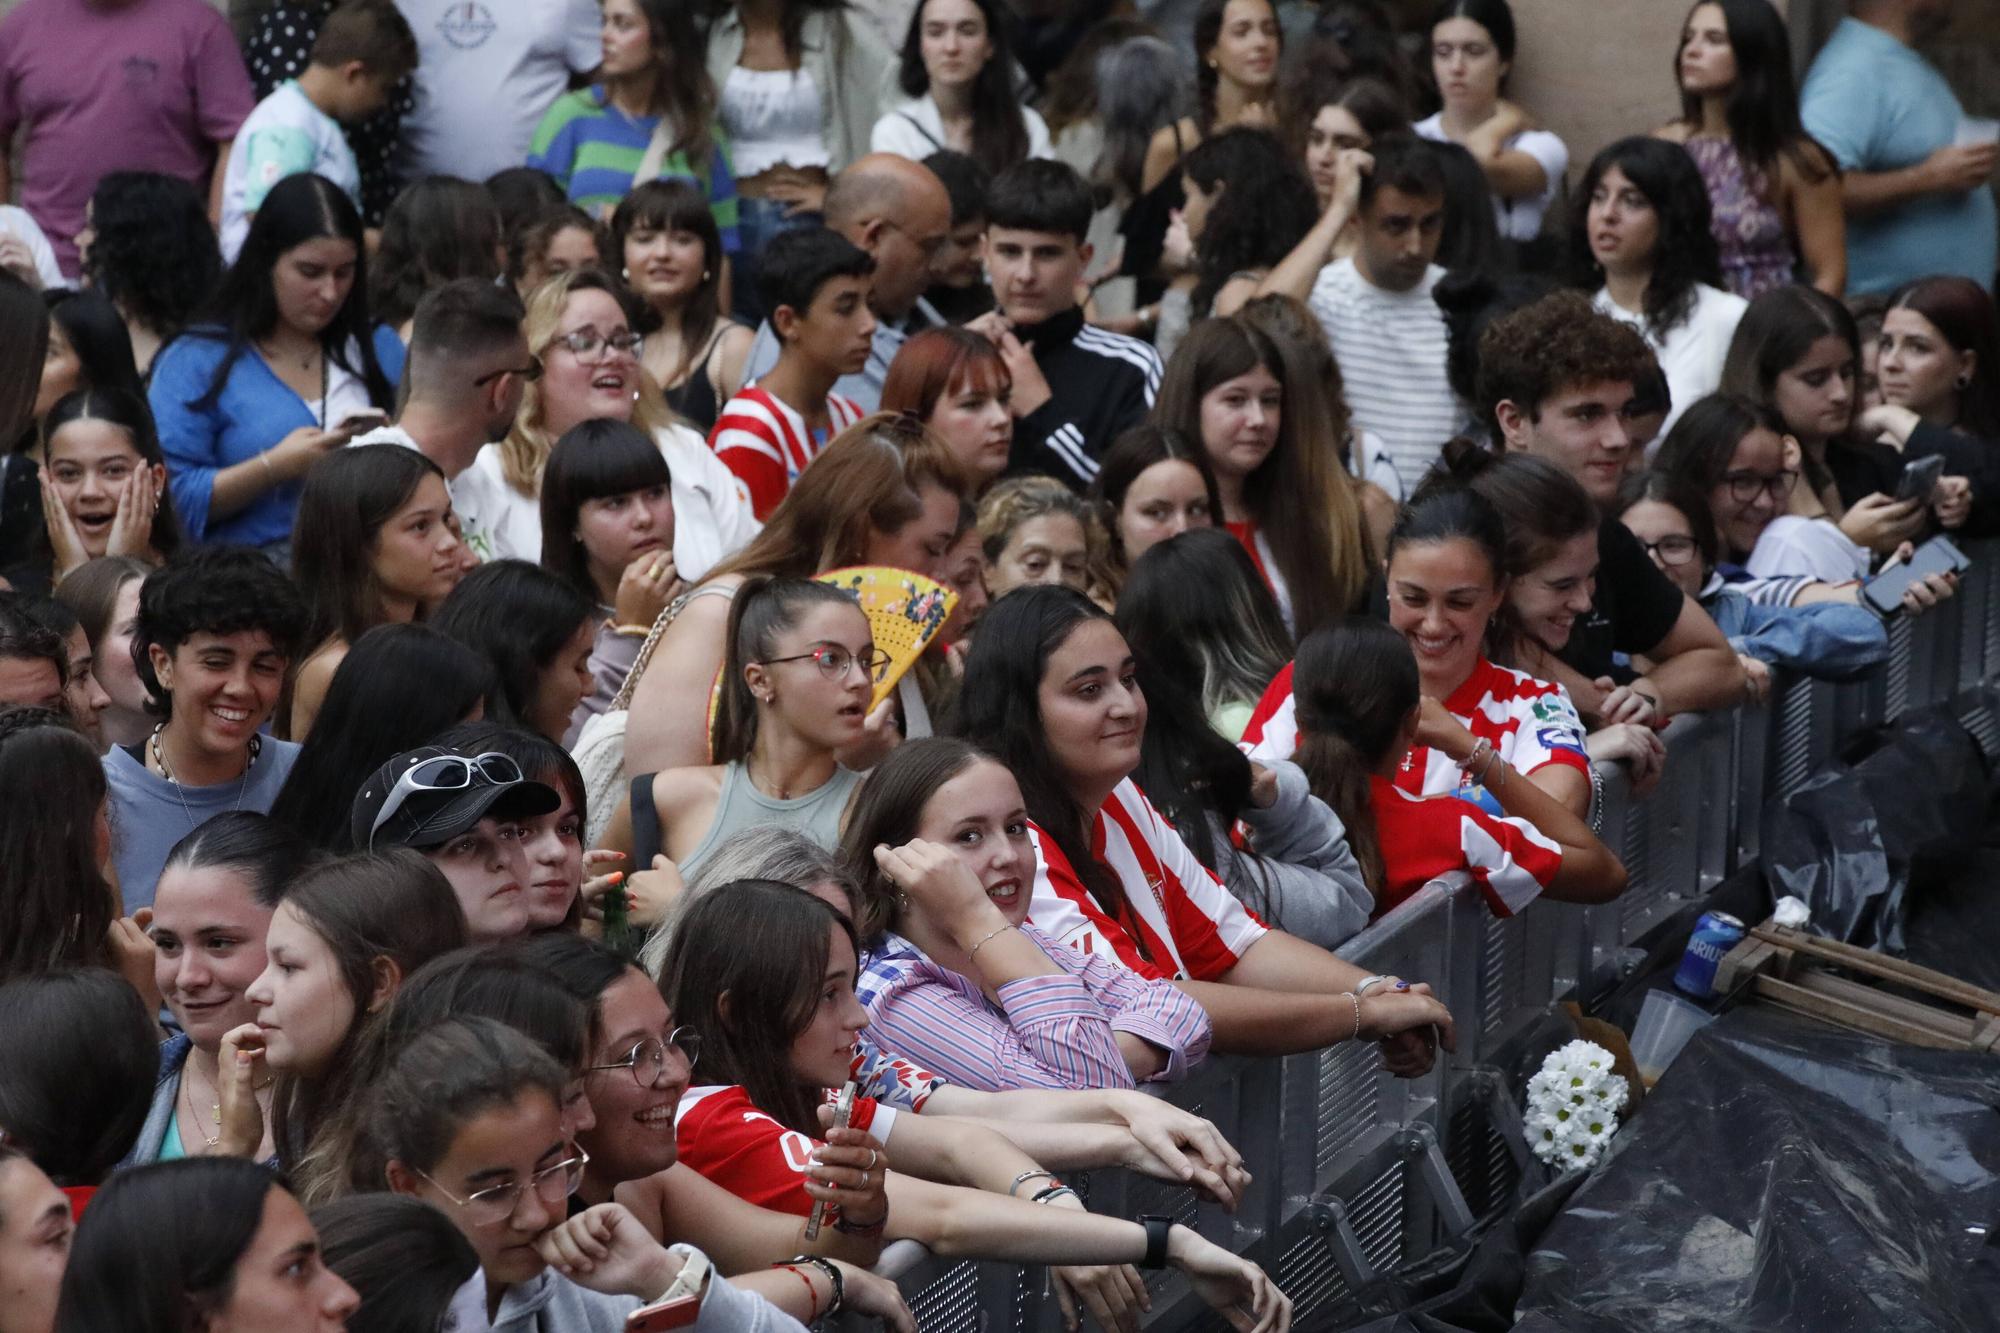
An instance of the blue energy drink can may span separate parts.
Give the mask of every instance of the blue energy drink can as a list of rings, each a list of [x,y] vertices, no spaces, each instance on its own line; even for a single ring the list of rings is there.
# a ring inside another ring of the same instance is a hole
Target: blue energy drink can
[[[1690,937],[1683,957],[1673,978],[1675,987],[1693,997],[1706,1000],[1714,997],[1716,971],[1721,960],[1746,934],[1744,923],[1731,915],[1711,911],[1702,915]]]

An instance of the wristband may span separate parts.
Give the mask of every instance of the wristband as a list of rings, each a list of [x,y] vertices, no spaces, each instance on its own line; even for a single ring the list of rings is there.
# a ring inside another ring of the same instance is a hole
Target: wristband
[[[669,1287],[648,1304],[654,1304],[689,1295],[700,1296],[711,1271],[711,1262],[703,1251],[682,1242],[667,1247],[667,1252],[682,1257],[682,1267]]]
[[[853,1236],[863,1239],[874,1239],[883,1235],[886,1225],[887,1213],[873,1223],[864,1224],[850,1221],[842,1211],[833,1215],[832,1224],[835,1231],[845,1235]]]
[[[1353,988],[1352,993],[1356,996],[1365,995],[1369,989],[1376,985],[1386,982],[1391,979],[1388,974],[1377,974],[1366,977]]]
[[[1045,1179],[1054,1184],[1061,1183],[1053,1173],[1044,1169],[1035,1169],[1023,1172],[1016,1176],[1010,1185],[1009,1192],[1011,1197],[1018,1197],[1018,1187],[1029,1180],[1039,1178]]]
[[[1034,1203],[1048,1203],[1059,1197],[1066,1195],[1081,1202],[1080,1197],[1074,1189],[1065,1185],[1057,1184],[1040,1191],[1031,1197]]]
[[[262,464],[269,484],[274,487],[279,483],[269,459],[269,450],[258,452],[257,457]]]
[[[844,1303],[844,1278],[838,1266],[822,1256],[802,1254],[784,1262],[781,1266],[795,1268],[799,1265],[809,1265],[826,1274],[832,1285],[832,1297],[829,1306],[823,1311],[815,1311],[815,1320],[832,1315],[840,1310]]]
[[[789,1263],[773,1265],[773,1271],[789,1271],[800,1281],[808,1293],[808,1315],[802,1322],[807,1325],[815,1323],[819,1319],[818,1297],[811,1281],[797,1265]]]
[[[1145,1270],[1159,1270],[1166,1266],[1170,1231],[1175,1224],[1175,1218],[1161,1215],[1143,1215],[1138,1220],[1145,1229],[1147,1244],[1144,1256],[1136,1266]]]

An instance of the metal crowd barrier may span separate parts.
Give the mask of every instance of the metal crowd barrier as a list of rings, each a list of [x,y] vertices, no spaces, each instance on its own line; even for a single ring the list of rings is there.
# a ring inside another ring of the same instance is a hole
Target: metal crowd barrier
[[[1215,1122],[1243,1154],[1255,1181],[1233,1216],[1185,1190],[1115,1169],[1069,1175],[1092,1210],[1122,1216],[1165,1212],[1264,1265],[1304,1315],[1324,1325],[1371,1302],[1391,1276],[1451,1248],[1507,1205],[1528,1160],[1507,1062],[1552,1001],[1585,994],[1617,974],[1621,952],[1757,855],[1763,809],[1825,768],[1857,734],[1910,710],[1950,702],[1989,755],[2000,755],[2000,722],[1978,691],[2000,674],[2000,539],[1969,548],[1974,563],[1952,604],[1892,625],[1890,661],[1860,680],[1840,683],[1781,677],[1767,706],[1677,719],[1665,733],[1669,759],[1657,790],[1637,799],[1621,768],[1603,767],[1602,837],[1623,857],[1631,885],[1617,901],[1596,908],[1538,901],[1514,919],[1496,919],[1462,876],[1434,882],[1337,951],[1364,970],[1430,981],[1454,1013],[1459,1050],[1421,1079],[1399,1080],[1382,1073],[1374,1046],[1352,1043],[1282,1059],[1215,1058],[1165,1096]],[[1039,1267],[941,1260],[905,1241],[885,1252],[880,1271],[896,1279],[926,1333],[984,1330],[1056,1333],[1060,1312]],[[1177,1330],[1215,1325],[1185,1282],[1173,1274],[1152,1274],[1150,1329]]]

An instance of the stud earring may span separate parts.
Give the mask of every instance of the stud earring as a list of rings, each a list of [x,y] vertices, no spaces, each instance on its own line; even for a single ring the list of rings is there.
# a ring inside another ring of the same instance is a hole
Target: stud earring
[[[1961,391],[1968,389],[1972,383],[1972,377],[1970,373],[1962,373],[1953,380],[1956,388]]]
[[[701,277],[701,281],[705,282],[710,280],[712,274],[710,270],[705,268],[702,272]]]

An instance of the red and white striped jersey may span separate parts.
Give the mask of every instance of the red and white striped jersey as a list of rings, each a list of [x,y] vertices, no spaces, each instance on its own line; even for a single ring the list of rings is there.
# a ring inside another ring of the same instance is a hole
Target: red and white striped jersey
[[[1371,801],[1386,878],[1377,906],[1378,917],[1403,901],[1431,880],[1451,872],[1468,872],[1496,916],[1511,916],[1533,901],[1549,885],[1561,864],[1561,847],[1524,820],[1491,815],[1474,803],[1451,796],[1422,797],[1406,792],[1381,777],[1371,777]]]
[[[1526,776],[1554,763],[1588,774],[1584,727],[1563,686],[1495,665],[1481,656],[1467,678],[1443,705],[1473,736],[1491,742],[1504,764]],[[1298,733],[1292,687],[1292,667],[1289,663],[1271,683],[1252,714],[1241,743],[1252,759],[1289,759],[1297,747]],[[1404,755],[1395,784],[1408,793],[1422,795],[1456,794],[1479,801],[1484,795],[1445,753],[1419,745]],[[1498,810],[1489,800],[1482,803],[1495,814]]]
[[[676,1110],[676,1137],[679,1147],[679,1161],[743,1200],[775,1211],[808,1215],[814,1202],[804,1187],[811,1154],[821,1141],[789,1129],[754,1105],[741,1085],[712,1085],[687,1089]],[[856,1098],[850,1120],[851,1127],[865,1131],[886,1145],[898,1112],[863,1096]]]
[[[1031,823],[1030,832],[1038,853],[1038,869],[1029,920],[1059,943],[1086,953],[1108,953],[1135,972],[1150,978],[1212,980],[1229,971],[1267,930],[1194,855],[1171,824],[1158,813],[1133,781],[1127,779],[1114,790],[1095,817],[1091,837],[1094,856],[1116,876],[1125,895],[1125,909],[1115,920],[1090,895],[1053,838]]]
[[[710,446],[733,473],[759,521],[766,519],[829,439],[865,415],[855,402],[838,394],[828,394],[826,404],[831,427],[820,437],[809,431],[803,415],[788,404],[753,384],[744,388],[723,406],[709,438]]]

